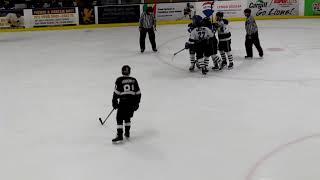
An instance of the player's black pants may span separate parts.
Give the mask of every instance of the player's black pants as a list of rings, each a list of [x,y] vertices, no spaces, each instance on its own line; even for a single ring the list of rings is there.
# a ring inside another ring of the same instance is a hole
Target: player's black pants
[[[260,44],[259,35],[258,37],[258,33],[258,32],[251,35],[246,35],[245,45],[246,49],[246,52],[248,57],[252,57],[253,56],[253,52],[252,47],[254,44],[257,49],[259,53],[259,56],[263,56],[263,52],[262,48]]]
[[[196,59],[198,60],[204,57],[209,57],[213,54],[213,50],[211,46],[212,45],[209,41],[205,40],[203,41],[202,41],[196,44],[194,49],[196,54]]]
[[[141,28],[140,31],[140,49],[143,50],[145,49],[145,43],[146,35],[148,32],[149,39],[152,46],[152,49],[156,49],[155,35],[154,30],[153,28],[147,28],[149,29],[143,28]]]
[[[131,125],[131,121],[130,121],[133,116],[134,112],[133,108],[130,106],[120,106],[118,109],[116,118],[118,127],[117,126],[117,131],[118,135],[122,136],[123,132],[123,121],[125,124],[125,133],[129,133]]]
[[[216,55],[217,54],[218,46],[218,39],[217,41],[216,37],[212,37],[214,38],[210,38],[209,41],[209,46],[211,47],[209,51],[209,55],[211,56],[212,55]]]

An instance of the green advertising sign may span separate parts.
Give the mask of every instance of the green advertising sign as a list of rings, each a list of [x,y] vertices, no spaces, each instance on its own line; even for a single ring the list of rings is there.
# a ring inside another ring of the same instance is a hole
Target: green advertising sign
[[[305,0],[305,16],[313,16],[320,15],[320,0]]]

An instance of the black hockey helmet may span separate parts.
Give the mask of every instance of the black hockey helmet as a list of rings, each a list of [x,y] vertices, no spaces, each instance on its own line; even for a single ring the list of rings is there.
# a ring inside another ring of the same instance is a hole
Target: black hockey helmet
[[[124,65],[122,68],[122,75],[128,76],[129,74],[130,76],[131,70],[131,69],[129,65]]]
[[[205,22],[210,22],[210,17],[204,17],[202,21]]]
[[[216,16],[219,17],[223,18],[223,12],[220,11],[216,13]]]
[[[224,14],[224,13],[219,11],[219,12],[216,13],[217,18],[218,17],[223,18]]]
[[[152,13],[153,11],[153,7],[151,7],[149,6],[146,11],[148,13]]]
[[[198,15],[194,15],[196,16],[193,16],[193,25],[195,25],[197,27],[201,27],[202,25],[202,17]]]
[[[244,10],[244,14],[245,13],[251,14],[251,9],[247,8]]]
[[[202,21],[202,25],[206,27],[210,27],[211,25],[211,21],[209,17],[204,17]]]

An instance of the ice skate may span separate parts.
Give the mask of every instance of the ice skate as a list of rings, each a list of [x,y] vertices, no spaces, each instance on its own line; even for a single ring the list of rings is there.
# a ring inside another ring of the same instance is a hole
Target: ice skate
[[[228,69],[232,69],[234,64],[232,63],[234,62],[230,62],[228,66]]]
[[[189,66],[189,70],[190,72],[194,71],[195,67],[195,64],[191,64],[190,68]]]
[[[113,139],[112,140],[113,143],[121,143],[123,140],[123,136],[121,135],[119,136],[118,134],[117,137]]]

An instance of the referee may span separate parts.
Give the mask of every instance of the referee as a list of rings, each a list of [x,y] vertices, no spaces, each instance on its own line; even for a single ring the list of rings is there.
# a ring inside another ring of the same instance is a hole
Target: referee
[[[139,22],[140,40],[140,46],[141,52],[142,54],[145,50],[145,41],[146,35],[148,32],[149,39],[152,46],[152,50],[155,52],[157,52],[156,44],[155,39],[155,34],[154,30],[156,29],[156,20],[153,13],[153,9],[152,7],[148,7],[146,11],[142,13]]]
[[[263,57],[263,51],[261,47],[259,38],[258,33],[258,28],[254,18],[251,14],[251,9],[248,8],[244,10],[244,14],[247,18],[245,23],[246,35],[245,45],[246,49],[247,56],[244,57],[247,58],[252,58],[253,56],[253,52],[252,48],[253,44],[254,44],[258,51],[260,57]]]

